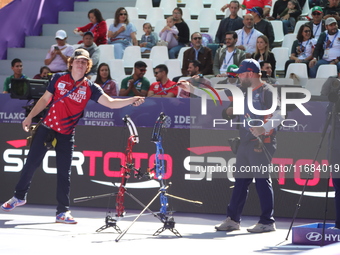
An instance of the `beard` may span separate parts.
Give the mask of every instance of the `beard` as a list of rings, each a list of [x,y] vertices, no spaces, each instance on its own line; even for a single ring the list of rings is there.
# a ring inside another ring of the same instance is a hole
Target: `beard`
[[[242,80],[241,81],[241,85],[244,89],[245,88],[251,87],[251,80],[247,78]]]

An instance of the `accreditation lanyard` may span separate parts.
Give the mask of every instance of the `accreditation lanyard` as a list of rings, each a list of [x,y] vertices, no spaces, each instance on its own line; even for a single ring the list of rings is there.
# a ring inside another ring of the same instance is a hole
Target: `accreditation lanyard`
[[[105,85],[111,80],[109,79],[105,81],[101,86],[101,88],[103,88],[104,90]]]
[[[90,31],[92,32],[98,24],[99,23],[95,23],[91,28]]]
[[[303,46],[303,42],[300,43],[299,41],[299,45],[300,47],[301,53],[304,53],[307,47],[310,40],[309,38],[305,46]],[[304,48],[302,51],[302,47],[304,47]]]
[[[164,88],[163,87],[161,82],[159,83],[161,90],[162,91],[167,95],[168,94]]]
[[[255,29],[253,28],[250,34],[247,42],[246,45],[248,45],[251,38],[253,34]],[[242,45],[244,45],[244,30],[242,30]]]
[[[235,48],[232,54],[227,63],[226,64],[226,60],[224,57],[223,63],[223,67],[225,67],[225,70],[227,68],[236,51],[236,50]]]
[[[331,43],[327,49],[333,48],[332,47],[335,39],[336,39],[339,32],[339,30],[338,30],[333,39]],[[328,30],[326,33],[326,37],[325,42],[327,43],[329,37],[328,34]],[[325,46],[326,48],[326,43]]]
[[[322,23],[322,20],[317,27],[315,32],[314,33],[314,38],[317,34],[318,30],[320,27]]]

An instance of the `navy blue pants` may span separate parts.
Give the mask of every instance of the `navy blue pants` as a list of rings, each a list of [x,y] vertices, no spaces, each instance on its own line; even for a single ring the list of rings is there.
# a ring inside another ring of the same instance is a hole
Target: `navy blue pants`
[[[61,134],[57,132],[54,132],[57,140],[57,144],[55,148],[56,154],[57,180],[57,192],[56,196],[58,203],[57,210],[57,214],[68,211],[70,203],[69,199],[71,166],[74,141],[74,134],[69,135]],[[29,151],[26,162],[23,168],[19,181],[16,186],[15,191],[15,196],[19,199],[26,199],[27,194],[35,171],[40,165],[47,151],[47,149],[44,144],[48,135],[51,130],[41,125],[40,125],[37,131]]]
[[[274,144],[265,145],[269,153],[261,152],[255,152],[254,149],[258,143],[256,140],[245,144],[240,144],[236,158],[236,173],[234,173],[235,181],[234,187],[231,199],[227,209],[227,217],[228,217],[237,222],[241,222],[241,215],[248,195],[249,187],[255,177],[255,186],[260,200],[261,212],[259,223],[268,224],[275,222],[273,217],[274,199],[273,191],[269,173],[261,170],[265,170],[264,166],[268,166],[276,149]],[[255,170],[254,166],[258,166],[259,172],[254,172]],[[249,171],[251,166],[254,171]]]

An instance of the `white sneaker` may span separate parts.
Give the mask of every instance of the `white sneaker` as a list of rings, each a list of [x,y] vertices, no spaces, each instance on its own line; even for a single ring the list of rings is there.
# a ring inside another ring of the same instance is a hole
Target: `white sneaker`
[[[229,231],[240,230],[240,223],[234,221],[229,217],[227,217],[223,222],[217,225],[215,225],[215,229],[218,231]]]
[[[267,232],[276,231],[275,223],[270,224],[266,224],[258,223],[256,225],[252,226],[253,227],[247,229],[248,232],[253,233],[262,233]]]
[[[168,47],[168,42],[167,42],[163,40],[159,40],[157,43],[157,46],[164,46]]]

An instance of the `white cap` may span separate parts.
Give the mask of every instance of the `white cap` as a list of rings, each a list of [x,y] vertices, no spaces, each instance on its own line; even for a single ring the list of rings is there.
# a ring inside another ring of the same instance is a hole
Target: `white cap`
[[[64,40],[67,36],[66,32],[63,30],[58,30],[56,33],[55,38],[58,39]]]

